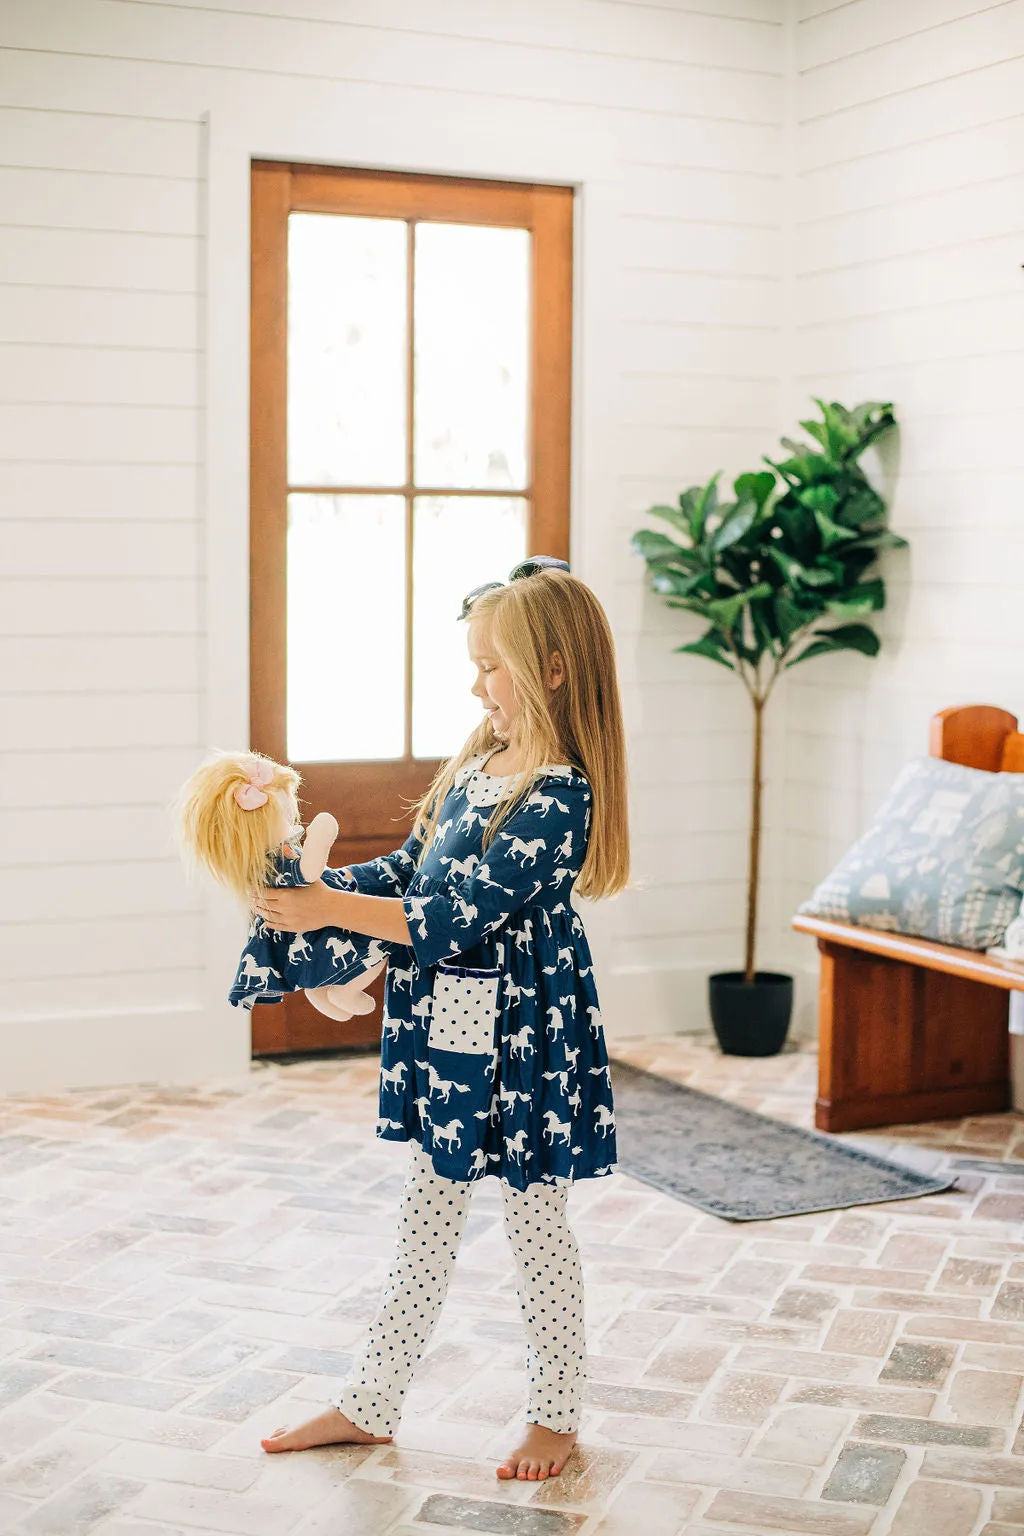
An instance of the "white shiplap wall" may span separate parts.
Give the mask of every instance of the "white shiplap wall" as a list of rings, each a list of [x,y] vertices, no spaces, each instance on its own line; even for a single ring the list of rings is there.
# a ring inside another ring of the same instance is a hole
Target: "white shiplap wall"
[[[210,7],[141,0],[8,0],[0,12],[0,497],[5,549],[0,582],[0,846],[4,851],[0,1087],[31,1090],[136,1080],[185,1081],[245,1067],[249,1030],[220,1003],[235,941],[221,911],[183,881],[167,833],[166,800],[209,743],[232,744],[243,732],[246,693],[238,510],[245,502],[244,198],[238,178],[247,154],[580,183],[575,564],[606,599],[618,630],[633,745],[637,872],[644,886],[592,917],[611,1031],[685,1026],[708,964],[733,962],[740,934],[747,724],[741,697],[698,662],[670,655],[674,624],[644,591],[627,539],[641,509],[720,467],[734,471],[755,459],[779,428],[785,127],[783,0],[701,0],[691,8],[600,0],[430,0],[220,0]],[[236,197],[208,199],[212,142],[214,167],[232,164]]]
[[[926,751],[927,719],[938,708],[965,702],[992,702],[1024,715],[1024,637],[1021,596],[1024,561],[1024,439],[1020,430],[1024,375],[1024,4],[944,0],[860,0],[838,5],[802,0],[794,17],[795,77],[792,99],[796,163],[794,223],[795,323],[787,415],[795,418],[807,397],[893,399],[901,425],[900,441],[875,470],[895,491],[890,521],[911,540],[911,550],[887,558],[890,605],[880,624],[885,644],[878,660],[818,660],[792,676],[787,698],[785,903],[791,911],[863,827],[903,760]]]

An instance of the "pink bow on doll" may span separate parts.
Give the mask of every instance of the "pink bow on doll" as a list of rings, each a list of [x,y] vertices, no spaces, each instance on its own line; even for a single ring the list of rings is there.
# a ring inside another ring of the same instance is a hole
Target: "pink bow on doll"
[[[265,788],[273,780],[274,768],[270,763],[259,759],[252,759],[253,765],[245,784],[236,786],[233,792],[237,802],[244,810],[254,810],[266,804],[269,798]]]

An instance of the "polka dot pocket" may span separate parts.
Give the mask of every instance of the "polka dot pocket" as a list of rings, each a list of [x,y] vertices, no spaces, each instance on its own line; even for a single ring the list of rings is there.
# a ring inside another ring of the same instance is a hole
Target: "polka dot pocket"
[[[434,980],[432,1012],[428,1040],[430,1048],[458,1053],[482,1054],[491,1052],[495,1042],[500,974],[497,969],[478,969],[441,965],[437,967]]]

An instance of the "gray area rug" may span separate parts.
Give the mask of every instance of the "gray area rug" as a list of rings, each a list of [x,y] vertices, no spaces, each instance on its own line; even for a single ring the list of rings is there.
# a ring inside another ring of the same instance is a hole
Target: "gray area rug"
[[[734,1221],[760,1220],[916,1197],[951,1189],[954,1179],[929,1177],[819,1134],[791,1126],[615,1060],[612,1069],[619,1170],[718,1217]]]

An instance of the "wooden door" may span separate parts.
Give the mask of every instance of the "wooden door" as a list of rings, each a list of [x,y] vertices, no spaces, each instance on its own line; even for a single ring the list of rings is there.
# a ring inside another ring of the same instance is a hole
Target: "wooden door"
[[[527,553],[568,557],[573,193],[563,188],[253,162],[252,171],[251,405],[251,745],[301,772],[304,820],[323,808],[336,815],[341,831],[330,860],[335,867],[397,848],[411,825],[410,807],[478,719],[458,610],[467,589],[505,575]],[[380,982],[375,1015],[342,1026],[318,1014],[301,994],[278,1006],[253,1009],[254,1055],[368,1043],[380,1037]]]

